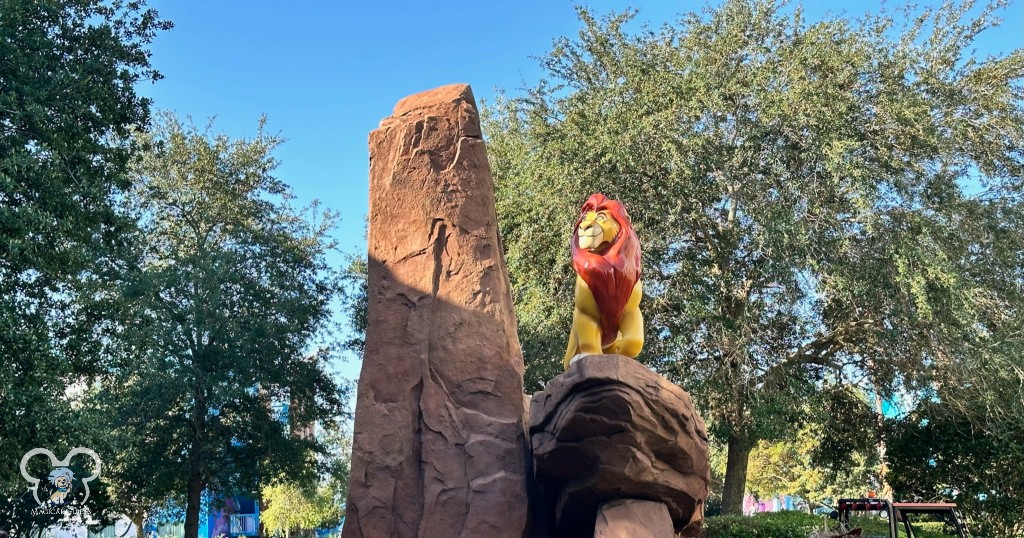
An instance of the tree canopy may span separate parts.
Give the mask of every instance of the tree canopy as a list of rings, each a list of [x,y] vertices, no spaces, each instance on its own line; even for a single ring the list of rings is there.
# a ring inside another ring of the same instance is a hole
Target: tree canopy
[[[767,499],[782,495],[790,495],[804,500],[810,510],[822,506],[834,507],[837,500],[844,497],[862,497],[872,490],[879,491],[879,457],[871,425],[875,424],[868,407],[864,404],[860,413],[829,414],[825,420],[806,420],[792,435],[777,441],[759,441],[751,451],[746,489],[748,493],[759,499]],[[718,449],[712,459],[714,480],[722,481],[728,457],[724,450]],[[826,404],[819,408],[805,406],[805,412],[809,414],[820,413],[831,405]],[[828,420],[845,422],[843,429],[828,424]]]
[[[904,13],[899,19],[884,15],[806,21],[801,11],[768,1],[732,0],[656,30],[627,31],[633,12],[599,18],[580,8],[582,28],[577,39],[560,39],[542,62],[548,76],[520,98],[502,98],[490,109],[485,126],[496,184],[499,221],[509,266],[531,390],[556,373],[568,330],[573,279],[566,246],[580,203],[596,191],[625,202],[642,243],[647,346],[640,359],[690,390],[718,438],[729,444],[723,503],[726,512],[739,512],[749,452],[758,440],[782,437],[804,418],[799,405],[811,394],[842,396],[851,384],[885,396],[899,392],[918,400],[932,398],[936,382],[973,373],[967,364],[1020,364],[1021,200],[1024,165],[1024,49],[999,57],[978,58],[971,49],[978,35],[997,23],[998,3],[978,8],[970,2]]]
[[[293,207],[289,188],[275,176],[273,151],[282,141],[262,128],[250,139],[231,139],[166,115],[157,130],[139,135],[148,150],[135,165],[136,187],[130,192],[142,234],[136,270],[127,271],[117,287],[96,288],[93,300],[114,312],[105,347],[106,368],[99,388],[87,403],[107,415],[111,429],[120,499],[130,504],[133,499],[153,501],[172,496],[185,505],[185,536],[196,538],[202,492],[208,489],[219,494],[255,494],[272,477],[286,475],[299,482],[316,476],[316,455],[325,449],[309,429],[319,422],[326,424],[344,413],[344,394],[325,369],[334,355],[330,304],[338,287],[324,257],[333,244],[327,235],[336,217],[313,206],[302,212]]]
[[[132,222],[117,210],[117,198],[132,185],[126,169],[134,148],[128,135],[131,128],[148,124],[149,102],[134,91],[137,83],[161,77],[150,65],[148,43],[169,24],[141,2],[0,0],[0,353],[4,358],[0,373],[0,460],[8,463],[0,467],[0,518],[15,528],[23,512],[8,504],[26,489],[16,464],[30,447],[48,447],[58,452],[78,446],[77,423],[73,418],[68,388],[96,372],[94,327],[104,318],[104,313],[79,309],[76,300],[84,281],[110,271],[116,264]]]
[[[342,516],[342,512],[335,500],[335,492],[329,485],[318,489],[303,488],[291,482],[281,481],[264,487],[262,495],[268,507],[260,515],[267,529],[273,532],[283,534],[286,538],[290,538],[292,530],[312,530],[337,525]]]

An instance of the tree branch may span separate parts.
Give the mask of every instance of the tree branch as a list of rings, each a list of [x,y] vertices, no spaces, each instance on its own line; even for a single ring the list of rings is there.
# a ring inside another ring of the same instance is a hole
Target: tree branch
[[[797,367],[804,365],[815,365],[823,367],[834,367],[835,365],[831,360],[837,353],[845,349],[851,344],[853,339],[863,337],[866,332],[878,324],[877,320],[869,319],[851,320],[829,333],[820,335],[813,340],[802,345],[795,350],[783,361],[769,368],[761,377],[761,384],[766,387],[776,387],[780,385],[786,373]]]

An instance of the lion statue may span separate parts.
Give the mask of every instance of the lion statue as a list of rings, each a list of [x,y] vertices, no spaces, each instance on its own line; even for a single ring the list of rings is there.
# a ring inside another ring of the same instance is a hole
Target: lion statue
[[[621,203],[597,193],[590,196],[582,207],[574,228],[571,243],[572,264],[577,276],[575,286],[575,306],[568,346],[563,363],[566,370],[574,359],[591,354],[618,354],[634,358],[640,353],[644,342],[643,318],[639,306],[642,296],[640,246],[627,212]]]

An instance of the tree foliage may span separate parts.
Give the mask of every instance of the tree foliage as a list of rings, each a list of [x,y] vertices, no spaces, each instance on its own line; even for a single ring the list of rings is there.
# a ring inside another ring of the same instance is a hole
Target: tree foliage
[[[161,77],[150,65],[148,45],[157,33],[171,26],[141,2],[86,0],[0,0],[0,353],[4,358],[0,373],[0,460],[8,463],[0,467],[0,518],[8,529],[28,530],[16,497],[26,490],[16,464],[30,448],[47,447],[58,453],[75,447],[89,430],[77,427],[68,387],[96,373],[94,329],[106,314],[80,308],[76,300],[84,279],[102,277],[114,268],[131,222],[116,210],[116,197],[132,185],[126,168],[134,146],[126,139],[130,128],[148,123],[150,102],[135,93],[135,84]]]
[[[262,495],[267,507],[261,514],[261,520],[269,531],[282,534],[288,538],[293,530],[310,530],[337,525],[343,515],[334,486],[329,483],[318,489],[305,489],[294,483],[283,481],[264,487]]]
[[[579,38],[560,40],[542,61],[549,75],[521,98],[498,100],[486,120],[501,230],[509,266],[531,389],[555,374],[568,331],[573,280],[566,245],[579,204],[594,191],[625,201],[643,246],[647,346],[640,359],[686,387],[730,450],[724,490],[726,512],[739,511],[749,451],[760,440],[781,437],[801,420],[800,401],[834,385],[857,385],[888,396],[897,390],[921,397],[942,376],[982,350],[1020,365],[1005,342],[1020,319],[1020,202],[1024,164],[1024,51],[978,59],[970,51],[977,36],[995,24],[998,3],[978,9],[970,2],[905,13],[903,18],[868,15],[856,20],[837,18],[811,22],[771,1],[732,0],[657,30],[627,31],[632,12],[598,19],[582,8]]]
[[[121,497],[149,500],[172,496],[186,504],[186,537],[196,538],[201,492],[255,494],[268,478],[285,474],[297,480],[316,475],[315,454],[324,450],[316,438],[299,433],[311,425],[343,414],[343,393],[325,370],[334,353],[330,307],[337,285],[324,257],[332,246],[328,233],[336,217],[313,206],[302,213],[292,206],[289,188],[272,173],[277,164],[272,153],[282,140],[260,129],[252,139],[233,139],[200,129],[167,114],[157,130],[140,136],[149,149],[136,165],[137,187],[132,191],[143,235],[138,270],[127,273],[117,289],[95,289],[95,301],[115,311],[116,322],[107,328],[107,373],[90,403],[108,415],[119,462],[111,467],[122,484],[137,488]]]
[[[746,492],[761,500],[787,495],[802,499],[809,509],[825,506],[834,507],[834,501],[844,497],[862,497],[872,490],[881,491],[881,466],[875,417],[865,395],[851,392],[850,387],[834,387],[832,391],[827,390],[802,403],[802,421],[796,424],[791,434],[773,441],[759,440],[750,451],[746,488]],[[719,443],[711,443],[712,494],[709,504],[711,513],[718,514],[727,462],[726,448]]]
[[[759,499],[772,498],[781,495],[789,495],[806,500],[811,508],[820,505],[834,506],[836,499],[847,497],[863,497],[871,490],[878,490],[878,456],[873,446],[859,450],[850,450],[840,461],[828,461],[822,457],[822,440],[827,437],[826,428],[819,424],[808,423],[797,431],[794,439],[771,442],[761,440],[751,451],[748,473],[747,491]],[[725,460],[718,471],[724,473]]]
[[[890,474],[894,490],[902,498],[934,502],[948,501],[957,503],[970,517],[969,527],[980,536],[1017,537],[1024,535],[1024,520],[1020,517],[1024,510],[1024,468],[1020,463],[1024,457],[1024,427],[1018,414],[1013,424],[994,422],[990,427],[981,427],[964,414],[950,412],[944,403],[929,402],[907,416],[890,422],[888,458],[892,468]],[[1021,407],[1024,397],[1018,384],[1017,391],[1004,394],[1012,406]]]

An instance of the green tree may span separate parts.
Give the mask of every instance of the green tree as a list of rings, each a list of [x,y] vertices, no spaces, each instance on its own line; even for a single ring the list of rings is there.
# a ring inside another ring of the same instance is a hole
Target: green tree
[[[109,369],[91,403],[108,415],[112,437],[125,460],[111,468],[140,488],[121,497],[151,499],[174,497],[185,505],[185,537],[197,538],[202,492],[256,494],[266,478],[286,475],[298,480],[316,475],[316,455],[325,449],[313,436],[303,433],[316,423],[331,420],[343,413],[343,392],[325,371],[334,354],[330,305],[338,285],[324,258],[333,245],[328,235],[336,217],[312,207],[301,213],[292,206],[289,188],[272,173],[278,163],[271,154],[282,140],[260,129],[252,139],[233,139],[198,129],[167,114],[158,130],[140,137],[150,149],[136,165],[137,187],[130,193],[137,206],[143,238],[138,267],[116,290],[96,289],[96,301],[114,310],[117,322],[107,343]]]
[[[826,462],[821,458],[822,442],[827,430],[819,424],[807,423],[796,434],[795,439],[771,442],[761,440],[751,451],[746,491],[761,499],[783,495],[790,495],[806,500],[810,509],[846,497],[863,497],[876,486],[878,479],[878,458],[873,446],[860,450],[849,450],[840,461]],[[724,473],[725,462],[723,458],[719,472]]]
[[[292,530],[310,531],[318,528],[337,525],[343,513],[336,500],[335,489],[329,484],[314,490],[305,489],[292,482],[282,481],[264,487],[262,495],[267,507],[261,514],[261,520],[268,531],[284,534],[285,538],[290,538]]]
[[[335,504],[342,507],[347,501],[351,467],[352,433],[348,426],[351,422],[351,414],[335,421],[326,423],[320,434],[320,440],[326,449],[320,460],[320,476],[321,488],[326,487],[335,496]]]
[[[980,251],[995,250],[1005,254],[988,258],[989,267],[974,278],[999,275],[1005,284],[995,293],[977,293],[972,298],[987,314],[975,334],[965,334],[958,346],[937,362],[931,384],[921,405],[905,416],[887,421],[887,436],[890,440],[887,458],[892,468],[892,485],[898,496],[934,500],[956,501],[970,517],[972,530],[984,536],[1024,536],[1024,466],[1019,465],[1024,452],[1024,345],[1024,289],[1021,285],[1020,253],[1024,252],[1024,236],[1020,233],[1024,220],[1020,205],[1002,203],[990,208],[1000,225],[987,229],[988,236]]]
[[[170,26],[140,2],[1,0],[0,5],[0,351],[6,359],[0,374],[0,414],[7,417],[0,425],[0,460],[16,462],[27,449],[60,440],[61,425],[53,424],[68,408],[61,394],[77,374],[89,371],[87,355],[66,344],[74,335],[64,320],[70,316],[80,274],[101,270],[102,256],[119,243],[125,219],[117,213],[112,197],[131,185],[126,169],[132,146],[124,141],[130,127],[147,123],[149,102],[135,94],[134,85],[141,80],[156,80],[160,76],[151,68],[146,47],[157,31]],[[0,484],[8,486],[18,473],[16,465],[0,469]]]
[[[368,321],[367,314],[368,301],[367,292],[367,282],[368,268],[366,258],[350,256],[342,275],[344,283],[342,297],[343,311],[351,326],[352,334],[344,343],[344,347],[358,357],[362,357],[365,347],[365,335]]]
[[[821,506],[835,507],[834,502],[841,497],[863,497],[871,490],[881,490],[881,463],[877,449],[874,413],[865,395],[853,392],[849,386],[831,386],[803,404],[803,424],[796,424],[791,434],[772,441],[760,440],[750,452],[745,492],[761,500],[782,495],[790,495],[806,500],[809,511]],[[709,501],[709,513],[717,515],[721,502],[721,491],[727,463],[727,448],[718,443],[711,443],[712,495]]]
[[[581,8],[582,29],[577,40],[560,39],[542,62],[550,76],[521,98],[498,100],[485,124],[496,185],[499,221],[509,267],[531,389],[556,373],[570,323],[572,276],[566,244],[580,203],[593,191],[624,200],[642,243],[647,347],[639,358],[689,389],[728,451],[722,502],[726,513],[740,512],[750,451],[759,441],[785,437],[802,419],[801,402],[830,384],[857,385],[886,397],[897,390],[922,397],[947,365],[961,362],[973,352],[962,343],[997,349],[999,312],[1019,311],[1017,296],[1003,291],[1020,287],[1020,252],[993,239],[1022,231],[1018,220],[1003,218],[1019,212],[1024,164],[1024,50],[1000,57],[976,58],[970,50],[978,35],[995,24],[996,4],[977,10],[970,1],[912,13],[897,21],[885,15],[806,22],[800,9],[784,10],[771,1],[732,0],[654,31],[627,32],[630,13],[597,19]]]
[[[969,517],[969,528],[980,536],[1017,537],[1024,535],[1024,466],[1020,465],[1024,458],[1024,367],[1005,371],[993,378],[993,372],[961,379],[962,387],[968,391],[980,384],[990,389],[1003,388],[990,393],[989,399],[1000,399],[996,406],[981,398],[974,400],[968,412],[964,412],[944,400],[938,399],[926,403],[905,417],[889,421],[889,448],[887,457],[891,466],[891,479],[894,490],[900,498],[956,502]],[[1012,416],[999,417],[1005,410],[1011,410]]]
[[[17,464],[23,454],[33,447],[48,447],[56,453],[79,445],[68,387],[96,372],[93,329],[105,314],[79,308],[76,301],[83,279],[101,277],[113,268],[131,222],[117,212],[115,198],[131,185],[126,166],[134,148],[126,137],[130,128],[148,123],[149,102],[135,93],[135,84],[161,78],[151,66],[147,47],[158,31],[171,27],[142,2],[86,0],[0,0],[0,353],[4,358],[0,376],[0,460],[8,463],[0,467],[0,517],[6,529],[27,532],[26,511],[14,507],[25,488]]]
[[[83,427],[89,425],[92,430],[80,437],[78,442],[93,449],[103,456],[103,465],[94,496],[90,497],[90,510],[94,509],[97,502],[114,516],[94,530],[98,531],[122,517],[127,517],[137,529],[142,529],[146,520],[151,518],[169,504],[175,504],[179,497],[168,493],[167,481],[153,479],[157,474],[153,469],[164,464],[163,460],[146,462],[145,458],[152,454],[145,450],[145,441],[129,428],[115,428],[120,419],[114,412],[121,404],[109,401],[111,395],[101,382],[88,391],[82,399],[82,406],[75,415],[75,422]],[[114,378],[108,371],[107,380]]]

